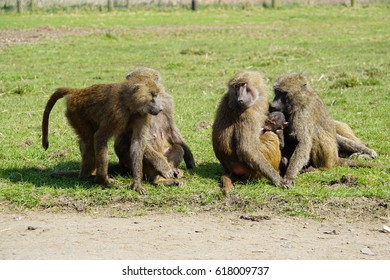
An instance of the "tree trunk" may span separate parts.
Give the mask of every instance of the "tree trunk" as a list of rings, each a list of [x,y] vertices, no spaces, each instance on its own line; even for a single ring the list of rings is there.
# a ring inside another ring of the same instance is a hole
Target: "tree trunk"
[[[278,8],[278,2],[280,1],[276,0],[272,0],[272,8]]]
[[[108,0],[108,5],[107,3],[108,7],[108,12],[112,12],[114,9],[113,0]]]
[[[17,0],[16,3],[17,9],[17,13],[21,14],[23,11],[23,7],[22,7],[23,5],[22,0]]]

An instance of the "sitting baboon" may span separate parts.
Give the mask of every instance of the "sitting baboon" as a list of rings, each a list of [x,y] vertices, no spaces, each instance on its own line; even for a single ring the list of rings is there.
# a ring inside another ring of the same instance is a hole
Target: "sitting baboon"
[[[309,82],[303,74],[299,73],[289,73],[278,78],[274,85],[274,91],[275,97],[271,104],[272,110],[281,111],[285,114],[289,124],[287,128],[288,142],[286,142],[291,154],[285,176],[286,181],[291,184],[303,167],[309,165],[316,168],[330,168],[336,165],[365,166],[375,166],[375,164],[349,161],[338,157],[338,147],[336,133],[336,125],[321,99],[314,89],[310,86]]]
[[[336,132],[337,133],[336,137],[338,146],[339,156],[344,157],[348,156],[351,157],[355,157],[369,159],[373,159],[377,157],[377,152],[369,148],[357,137],[355,135],[349,125],[343,122],[335,120]]]
[[[48,138],[48,123],[50,112],[58,99],[66,96],[66,117],[78,136],[81,155],[81,169],[79,173],[79,178],[87,178],[96,172],[95,182],[104,185],[109,185],[107,174],[108,163],[107,154],[107,142],[113,136],[122,134],[126,131],[131,133],[130,146],[126,153],[130,154],[131,162],[129,163],[134,179],[131,188],[141,194],[145,193],[142,183],[142,161],[144,153],[144,149],[152,115],[158,115],[162,110],[159,96],[163,90],[154,80],[143,77],[135,77],[122,83],[110,84],[100,84],[81,89],[69,88],[60,88],[51,96],[45,108],[42,124],[42,144],[45,149],[49,147]]]
[[[183,158],[188,169],[195,168],[195,162],[191,151],[185,142],[174,120],[174,103],[172,98],[164,89],[160,95],[160,100],[164,110],[159,114],[151,117],[151,125],[147,139],[147,143],[143,160],[144,174],[147,179],[156,184],[173,185],[181,185],[182,181],[177,179],[181,177],[181,171],[177,169]],[[129,171],[128,164],[130,162],[129,153],[125,152],[130,148],[130,138],[131,132],[125,131],[116,137],[115,142],[115,151],[119,159],[119,170],[126,173]],[[126,79],[130,81],[133,77],[140,76],[152,79],[163,87],[160,73],[153,69],[146,67],[138,67],[126,75]]]
[[[274,185],[279,186],[284,186],[283,178],[279,175],[278,170],[281,158],[278,136],[272,132],[261,133],[268,115],[269,106],[267,98],[266,86],[261,74],[255,71],[240,71],[228,83],[228,92],[223,96],[218,108],[212,130],[212,141],[214,152],[216,156],[223,166],[224,172],[221,178],[223,191],[227,194],[233,186],[232,181],[232,176],[242,176],[246,178],[258,178],[264,176],[271,180]]]

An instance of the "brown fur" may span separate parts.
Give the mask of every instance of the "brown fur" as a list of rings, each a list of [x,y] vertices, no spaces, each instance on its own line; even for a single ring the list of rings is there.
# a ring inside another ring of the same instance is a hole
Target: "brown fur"
[[[154,80],[136,77],[123,83],[111,84],[100,84],[81,89],[69,88],[60,88],[51,96],[45,108],[42,124],[42,144],[45,149],[49,147],[48,138],[48,123],[50,111],[58,99],[66,96],[66,116],[69,122],[79,137],[79,143],[82,160],[79,178],[87,178],[96,172],[95,182],[104,185],[109,185],[107,174],[108,163],[107,154],[107,143],[110,138],[126,131],[132,132],[131,143],[131,149],[127,151],[132,159],[130,164],[134,180],[131,188],[142,194],[146,193],[142,186],[142,161],[146,137],[150,124],[151,114],[156,115],[162,110],[158,96],[162,90]]]
[[[177,168],[184,157],[187,168],[195,168],[195,162],[191,151],[185,142],[179,131],[173,118],[174,112],[174,103],[172,98],[164,89],[160,96],[161,103],[164,110],[159,114],[151,117],[151,127],[147,139],[147,143],[143,160],[144,174],[147,179],[156,184],[173,185],[181,185],[184,183],[179,179],[183,173]],[[117,136],[115,142],[115,151],[119,159],[120,170],[129,171],[128,163],[130,161],[129,154],[124,151],[129,150],[130,142],[130,136],[128,131]],[[126,75],[126,79],[131,79],[134,77],[141,76],[152,79],[163,87],[160,73],[153,69],[146,67],[138,67]]]
[[[377,157],[377,152],[369,148],[357,137],[355,135],[349,125],[343,122],[337,121],[335,120],[336,131],[337,135],[336,136],[338,147],[339,152],[339,156],[345,157],[345,156],[361,158],[369,159],[373,159]]]
[[[275,97],[271,105],[272,109],[284,112],[289,123],[287,129],[290,148],[292,152],[286,172],[285,179],[291,184],[303,167],[309,164],[314,167],[319,168],[330,168],[336,165],[363,166],[375,166],[375,164],[349,161],[338,157],[338,147],[336,137],[336,127],[335,123],[318,94],[310,85],[308,80],[301,73],[289,73],[278,78],[274,85],[274,89]]]
[[[278,170],[281,157],[279,147],[278,137],[272,132],[262,133],[263,126],[267,118],[269,105],[268,104],[266,86],[261,74],[255,71],[241,71],[234,76],[228,83],[228,90],[220,102],[212,129],[212,140],[214,152],[216,156],[223,166],[224,172],[221,178],[223,191],[227,194],[233,186],[232,181],[232,176],[242,176],[246,178],[258,178],[264,176],[271,180],[274,185],[283,186],[283,180],[277,170]]]
[[[285,118],[285,116],[282,112],[276,111],[269,113],[268,119],[267,119],[263,128],[264,131],[270,131],[274,132],[278,136],[280,144],[280,149],[283,149],[285,144],[284,143],[284,138],[283,129],[287,127],[288,123]]]

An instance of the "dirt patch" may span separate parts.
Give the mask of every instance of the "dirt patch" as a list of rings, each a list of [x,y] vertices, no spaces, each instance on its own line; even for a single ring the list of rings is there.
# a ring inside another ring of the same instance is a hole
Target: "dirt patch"
[[[27,29],[0,29],[0,49],[11,45],[18,44],[30,44],[37,43],[45,39],[56,39],[64,36],[71,35],[85,35],[95,33],[102,32],[102,30],[91,28],[67,28],[69,27],[55,29],[47,26],[40,27]]]
[[[282,217],[267,215],[266,219],[256,219],[265,215],[261,213],[252,214],[255,219],[243,219],[241,213],[204,212],[196,214],[152,214],[127,218],[117,218],[103,217],[96,213],[88,215],[84,214],[64,213],[55,214],[38,211],[21,213],[0,213],[1,234],[0,259],[61,259],[191,259],[351,259],[390,259],[390,233],[383,230],[390,221],[380,220],[361,222],[349,222],[345,220],[333,220],[319,221],[303,218]]]

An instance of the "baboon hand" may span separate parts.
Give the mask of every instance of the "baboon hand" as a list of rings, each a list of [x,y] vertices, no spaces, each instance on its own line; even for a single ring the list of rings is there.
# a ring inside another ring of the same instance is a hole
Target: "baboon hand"
[[[183,170],[182,170],[178,168],[173,170],[173,174],[174,178],[182,178],[183,176]]]
[[[137,192],[142,195],[146,195],[147,193],[145,189],[144,189],[140,183],[134,182],[133,182],[131,186],[131,189]]]
[[[285,189],[289,189],[293,184],[294,186],[294,180],[292,179],[287,178],[283,178],[280,183],[280,186],[284,188]]]

